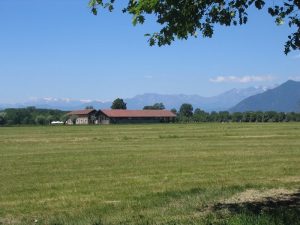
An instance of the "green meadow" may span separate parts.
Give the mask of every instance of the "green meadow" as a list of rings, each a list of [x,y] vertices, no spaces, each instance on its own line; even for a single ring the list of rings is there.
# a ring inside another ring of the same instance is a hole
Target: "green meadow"
[[[170,225],[189,224],[260,224],[300,224],[300,123],[255,123],[251,124],[241,123],[202,123],[196,124],[109,125],[105,126],[64,126],[4,127],[0,128],[0,225],[10,224],[85,225],[166,224]]]

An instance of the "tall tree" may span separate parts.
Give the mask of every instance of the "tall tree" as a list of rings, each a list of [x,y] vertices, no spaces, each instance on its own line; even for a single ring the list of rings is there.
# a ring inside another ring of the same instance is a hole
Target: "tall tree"
[[[127,108],[126,104],[123,99],[119,98],[118,98],[114,100],[112,104],[111,109],[127,109]]]
[[[192,105],[188,103],[185,103],[181,105],[179,112],[180,116],[187,117],[192,117],[193,115],[193,107]]]
[[[289,35],[284,50],[286,54],[292,50],[300,49],[300,18],[299,14],[300,6],[300,0],[286,0],[277,2],[264,0],[178,0],[174,1],[166,0],[126,0],[122,11],[133,16],[132,21],[133,25],[140,24],[144,24],[146,15],[153,15],[161,28],[160,30],[151,34],[146,34],[149,38],[149,42],[151,46],[157,44],[158,46],[165,45],[170,45],[176,38],[181,39],[187,39],[190,37],[197,37],[199,32],[205,37],[212,37],[215,25],[229,26],[234,25],[242,25],[247,23],[248,19],[247,12],[252,5],[259,10],[267,8],[268,13],[275,18],[275,23],[280,25],[285,22],[296,30]],[[98,7],[108,8],[109,12],[113,10],[115,0],[90,0],[89,4],[93,12],[96,16]]]

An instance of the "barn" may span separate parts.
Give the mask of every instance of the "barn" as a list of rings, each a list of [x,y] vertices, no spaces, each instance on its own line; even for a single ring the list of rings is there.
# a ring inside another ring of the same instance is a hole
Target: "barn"
[[[99,110],[99,120],[98,120],[100,124],[106,124],[135,123],[151,123],[170,122],[174,122],[176,117],[176,115],[170,111],[166,110],[123,110],[119,109],[111,110],[106,109],[108,110]]]
[[[76,126],[77,125],[80,125],[93,124],[97,123],[97,118],[98,114],[97,110],[91,109],[86,109],[84,110],[78,110],[70,112],[67,114],[69,118],[66,122],[67,124],[72,125],[73,125],[75,121]]]

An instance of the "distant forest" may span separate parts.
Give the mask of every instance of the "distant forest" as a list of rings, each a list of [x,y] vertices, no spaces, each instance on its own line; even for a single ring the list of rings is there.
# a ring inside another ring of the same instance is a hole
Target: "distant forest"
[[[34,107],[29,107],[25,108],[11,108],[0,111],[0,125],[35,125],[33,124],[40,125],[47,125],[51,123],[53,121],[62,121],[65,119],[66,115],[67,112],[59,110],[45,109],[38,109]]]
[[[231,113],[227,111],[214,112],[206,112],[198,108],[194,110],[191,104],[186,103],[181,106],[179,110],[174,109],[170,110],[177,115],[175,122],[180,123],[214,122],[300,122],[300,113],[296,113],[292,112],[288,113],[271,111],[267,112],[237,112]],[[7,109],[0,111],[0,126],[7,125],[49,125],[53,121],[61,121],[65,123],[68,118],[66,111],[47,109],[38,109],[34,107],[28,107],[26,108],[13,108]],[[143,110],[152,109],[163,109],[164,107],[161,102],[158,108],[146,106]]]

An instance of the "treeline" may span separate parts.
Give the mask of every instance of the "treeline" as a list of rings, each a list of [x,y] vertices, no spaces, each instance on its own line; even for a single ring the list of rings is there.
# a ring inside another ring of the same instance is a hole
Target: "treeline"
[[[29,107],[25,108],[21,108],[15,109],[17,108],[6,109],[0,112],[0,125],[35,125],[33,124],[41,125],[45,125],[49,124],[53,121],[58,121],[65,120],[64,117],[66,116],[66,112],[60,110],[42,109],[38,109],[34,107]]]
[[[227,111],[223,111],[217,112],[214,111],[209,113],[202,110],[198,108],[194,110],[192,104],[182,104],[178,112],[174,109],[170,110],[177,114],[177,119],[176,117],[177,122],[294,122],[300,122],[300,113],[296,113],[292,112],[288,113],[271,111],[264,112],[260,111],[254,112],[237,112],[231,113]]]
[[[191,104],[186,103],[182,104],[179,110],[174,109],[170,110],[177,115],[176,122],[188,123],[199,122],[300,122],[300,113],[291,112],[289,113],[271,111],[267,112],[257,111],[259,112],[237,112],[231,113],[227,111],[214,112],[206,112],[198,108],[194,110]],[[60,121],[65,122],[69,118],[65,111],[48,109],[38,109],[34,107],[17,108],[6,109],[0,112],[0,125],[47,125],[54,121]],[[166,108],[162,103],[157,103],[152,106],[145,106],[143,110],[152,109],[157,109],[157,110]],[[86,108],[92,108],[91,106]]]

